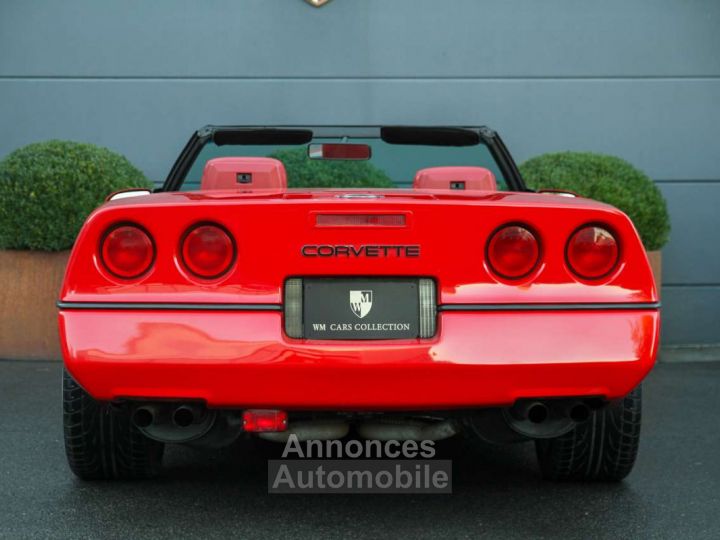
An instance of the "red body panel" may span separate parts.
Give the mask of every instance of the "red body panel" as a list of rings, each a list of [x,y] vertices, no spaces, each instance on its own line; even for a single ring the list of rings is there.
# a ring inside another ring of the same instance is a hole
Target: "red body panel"
[[[212,407],[261,407],[296,409],[422,409],[508,405],[518,397],[587,396],[621,397],[637,385],[652,367],[658,343],[658,315],[656,311],[483,313],[443,313],[436,339],[375,342],[291,340],[282,336],[281,313],[153,312],[74,311],[60,314],[68,370],[98,399],[108,400],[120,397],[201,398]]]
[[[422,409],[508,405],[519,397],[601,395],[612,399],[627,394],[651,369],[658,349],[659,313],[649,305],[658,299],[645,253],[629,218],[612,207],[587,200],[525,193],[487,192],[466,193],[383,190],[376,199],[343,198],[347,190],[253,194],[234,191],[166,193],[107,203],[89,218],[72,252],[60,301],[65,302],[281,304],[284,280],[293,276],[422,276],[436,279],[439,305],[467,304],[538,305],[538,310],[440,311],[436,337],[424,340],[362,341],[318,341],[290,339],[283,333],[282,311],[246,311],[62,309],[60,327],[66,365],[74,377],[97,399],[108,400],[125,397],[205,399],[211,407],[279,407],[291,409]],[[208,221],[220,224],[236,239],[237,257],[231,270],[220,278],[205,282],[186,273],[178,257],[179,241],[190,225]],[[153,236],[157,251],[153,268],[139,280],[126,282],[108,275],[98,257],[98,247],[107,228],[120,222],[136,222]],[[524,223],[540,240],[541,261],[530,275],[514,283],[495,276],[485,262],[485,244],[494,230],[508,223]],[[614,233],[620,244],[620,261],[610,275],[591,283],[574,276],[565,263],[565,244],[574,230],[589,223],[601,224]],[[304,245],[417,245],[419,257],[379,256],[307,257],[301,253]],[[406,215],[406,227],[316,227],[316,213],[386,213]],[[541,309],[546,304],[644,304],[622,309]]]

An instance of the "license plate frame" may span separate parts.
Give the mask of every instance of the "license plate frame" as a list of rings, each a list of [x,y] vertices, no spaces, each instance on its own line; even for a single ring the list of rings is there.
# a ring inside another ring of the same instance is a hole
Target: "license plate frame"
[[[390,340],[418,338],[420,313],[419,278],[305,278],[303,282],[303,321],[304,337],[308,339],[331,340]]]

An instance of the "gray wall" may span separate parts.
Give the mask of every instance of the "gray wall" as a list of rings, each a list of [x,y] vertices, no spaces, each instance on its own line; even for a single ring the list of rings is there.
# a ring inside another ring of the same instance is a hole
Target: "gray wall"
[[[298,0],[103,0],[0,0],[0,156],[26,143],[49,138],[67,138],[98,143],[124,153],[154,179],[162,180],[175,156],[193,129],[207,123],[487,123],[500,131],[519,161],[543,152],[568,149],[606,152],[626,158],[653,176],[667,197],[673,221],[672,239],[665,250],[664,301],[665,343],[720,342],[720,216],[720,2],[713,0],[609,0],[590,2],[571,0],[452,0],[334,0],[319,11]]]

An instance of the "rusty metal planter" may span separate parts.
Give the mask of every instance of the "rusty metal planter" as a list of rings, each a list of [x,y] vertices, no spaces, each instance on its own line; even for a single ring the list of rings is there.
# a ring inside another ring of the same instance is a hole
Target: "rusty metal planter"
[[[0,250],[0,358],[11,359],[42,359],[61,360],[61,354],[58,335],[56,302],[70,251],[54,252]]]

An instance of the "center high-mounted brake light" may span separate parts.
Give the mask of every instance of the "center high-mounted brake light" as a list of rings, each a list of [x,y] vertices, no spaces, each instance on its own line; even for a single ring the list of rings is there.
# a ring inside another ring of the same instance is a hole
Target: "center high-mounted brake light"
[[[323,227],[402,227],[406,226],[406,216],[403,214],[318,214],[316,217],[316,227]]]

